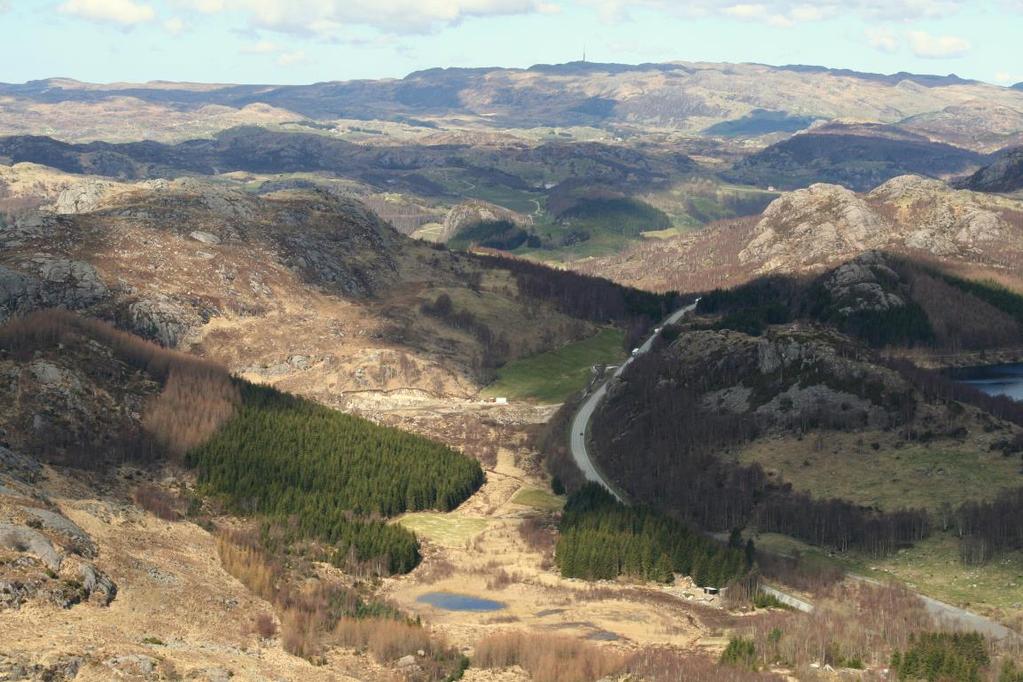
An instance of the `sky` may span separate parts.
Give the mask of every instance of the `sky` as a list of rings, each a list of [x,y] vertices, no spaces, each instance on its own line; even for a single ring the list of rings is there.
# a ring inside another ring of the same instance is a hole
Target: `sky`
[[[14,83],[57,76],[95,82],[163,80],[232,83],[295,83],[403,76],[415,70],[434,67],[525,66],[579,60],[610,62],[716,61],[819,65],[885,73],[901,71],[957,75],[1004,85],[1023,81],[1023,0],[691,0],[197,0],[0,0],[0,82]]]

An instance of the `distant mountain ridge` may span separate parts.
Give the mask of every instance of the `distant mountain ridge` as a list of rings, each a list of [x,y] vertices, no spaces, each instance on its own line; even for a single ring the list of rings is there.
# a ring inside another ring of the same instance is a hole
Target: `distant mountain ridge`
[[[943,76],[931,74],[918,74],[902,71],[891,74],[885,74],[838,68],[833,68],[811,65],[785,65],[776,68],[802,73],[824,73],[836,76],[849,77],[895,85],[903,81],[909,81],[925,87],[942,87],[952,85],[966,85],[975,84],[980,81],[969,79],[964,79],[954,74]]]
[[[657,125],[695,134],[717,135],[715,124],[741,121],[760,109],[770,116],[828,120],[849,120],[893,124],[914,117],[935,114],[958,107],[955,122],[944,121],[926,132],[932,139],[951,141],[941,135],[945,127],[959,124],[978,129],[992,128],[991,111],[1006,109],[1023,117],[1023,92],[949,75],[867,73],[814,66],[684,62],[629,64],[579,62],[539,64],[526,68],[439,68],[417,71],[399,79],[332,81],[301,85],[235,84],[120,83],[107,85],[81,83],[66,78],[0,85],[0,96],[14,99],[6,117],[0,115],[0,133],[27,132],[24,115],[39,107],[102,107],[116,101],[121,108],[138,108],[140,115],[157,116],[129,98],[177,111],[200,112],[209,105],[237,110],[252,106],[271,107],[277,115],[320,120],[352,119],[401,121],[413,116],[420,119],[452,117],[486,127],[592,126],[603,127]],[[1021,125],[1012,122],[1008,134],[1023,133]],[[67,123],[67,139],[80,128]],[[158,117],[150,124],[159,127]]]

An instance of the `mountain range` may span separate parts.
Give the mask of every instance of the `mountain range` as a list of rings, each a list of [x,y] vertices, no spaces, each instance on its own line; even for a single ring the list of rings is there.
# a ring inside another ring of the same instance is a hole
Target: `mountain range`
[[[159,117],[178,118],[187,111],[192,131],[202,122],[212,130],[225,128],[224,121],[253,116],[252,122],[353,119],[404,122],[414,126],[443,126],[454,119],[484,127],[594,126],[628,131],[638,126],[655,126],[696,135],[713,129],[714,125],[760,116],[759,135],[791,128],[786,116],[802,117],[805,122],[839,120],[896,124],[949,142],[959,126],[972,129],[980,138],[970,141],[970,147],[986,152],[1018,140],[1023,96],[1015,90],[949,76],[932,76],[903,73],[884,75],[814,67],[680,62],[632,65],[577,62],[558,65],[539,65],[526,69],[485,68],[424,70],[399,79],[321,83],[293,86],[166,83],[95,85],[62,78],[0,87],[6,114],[0,118],[0,133],[17,134],[41,129],[44,122],[61,139],[124,139],[125,135],[161,140]],[[107,106],[119,112],[135,111],[132,127],[108,131],[99,117]],[[1000,119],[1007,116],[1017,121],[1009,130]]]

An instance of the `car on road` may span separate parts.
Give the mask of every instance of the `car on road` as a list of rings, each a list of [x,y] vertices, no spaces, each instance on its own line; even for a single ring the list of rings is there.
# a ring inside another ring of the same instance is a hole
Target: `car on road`
[[[639,355],[640,353],[640,349],[638,348],[634,348],[631,353],[632,356],[635,357]]]

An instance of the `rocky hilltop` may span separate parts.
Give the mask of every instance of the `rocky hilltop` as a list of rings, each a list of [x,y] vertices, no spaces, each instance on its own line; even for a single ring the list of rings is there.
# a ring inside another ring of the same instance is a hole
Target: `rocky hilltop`
[[[838,185],[820,184],[785,194],[771,203],[761,216],[719,224],[696,234],[640,245],[622,255],[589,261],[578,265],[583,271],[604,272],[622,282],[654,288],[698,291],[738,283],[763,274],[816,272],[870,250],[884,250],[942,262],[958,267],[989,271],[996,279],[1013,278],[1023,256],[1023,204],[1011,198],[952,188],[940,181],[912,175],[894,178],[866,194],[858,194]]]
[[[539,308],[519,299],[513,274],[472,257],[439,250],[399,234],[358,202],[309,189],[283,190],[258,196],[214,182],[184,178],[128,184],[92,180],[53,187],[48,206],[12,215],[0,228],[0,318],[48,306],[80,310],[112,320],[148,338],[213,357],[245,375],[337,401],[347,391],[407,390],[437,394],[468,395],[495,351],[508,358],[550,347],[590,332],[593,326],[539,302]],[[424,313],[443,294],[449,302],[443,313]]]

